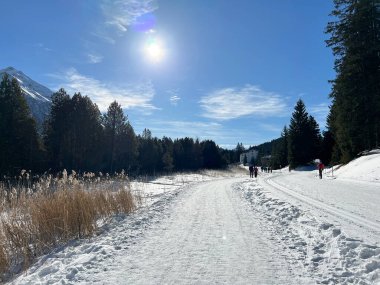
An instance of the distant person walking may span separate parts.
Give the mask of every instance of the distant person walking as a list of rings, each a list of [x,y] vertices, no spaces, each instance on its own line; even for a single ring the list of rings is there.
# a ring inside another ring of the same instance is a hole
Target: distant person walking
[[[255,166],[253,170],[254,172],[254,177],[257,178],[258,170],[259,169]]]
[[[322,179],[322,175],[324,167],[325,167],[323,163],[321,162],[318,164],[319,178]]]
[[[249,166],[250,178],[253,178],[254,167],[251,165]]]

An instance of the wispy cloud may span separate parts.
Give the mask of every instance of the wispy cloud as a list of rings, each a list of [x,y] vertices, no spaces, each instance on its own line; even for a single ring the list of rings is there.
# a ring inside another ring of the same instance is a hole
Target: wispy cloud
[[[259,124],[261,128],[262,129],[266,131],[273,132],[280,134],[282,130],[282,128],[277,125],[269,124],[265,123],[261,123]]]
[[[121,34],[127,31],[128,27],[135,23],[136,19],[141,16],[148,13],[152,12],[158,8],[157,2],[154,0],[102,0],[101,8],[105,18],[105,23],[106,25],[115,29]]]
[[[314,115],[322,116],[326,117],[329,111],[329,105],[326,103],[322,103],[311,107],[310,109],[310,113]]]
[[[114,85],[103,83],[93,78],[80,74],[76,69],[72,68],[62,74],[57,75],[53,75],[62,81],[61,85],[70,93],[81,92],[81,94],[89,96],[98,106],[101,112],[106,111],[111,102],[116,100],[123,108],[130,109],[139,109],[145,114],[150,114],[155,110],[159,109],[152,104],[152,100],[155,94],[155,90],[151,82],[146,82],[130,85],[126,87],[119,87]]]
[[[172,96],[171,95],[170,100],[171,104],[176,106],[178,103],[178,102],[181,98],[176,95]]]
[[[213,122],[186,121],[168,120],[154,120],[156,121],[149,122],[149,126],[145,125],[148,123],[145,121],[137,121],[136,123],[137,127],[142,129],[148,127],[152,131],[154,136],[162,137],[163,136],[168,136],[172,138],[180,138],[187,137],[198,138],[202,139],[209,138],[219,137],[221,134],[223,126],[221,124]]]
[[[99,63],[103,61],[103,56],[102,56],[98,54],[92,53],[88,53],[90,54],[87,54],[88,61],[89,63],[93,63],[94,64]]]
[[[32,45],[34,47],[48,52],[52,51],[52,49],[45,46],[45,44],[41,43],[36,43]]]
[[[316,120],[322,129],[325,127],[327,115],[328,115],[329,111],[330,108],[328,103],[322,103],[311,107],[310,110],[310,114],[314,116]]]
[[[145,120],[139,120],[134,122],[134,125],[137,132],[141,132],[145,128],[149,128],[152,132],[153,136],[160,137],[166,136],[172,138],[171,139],[189,137],[194,139],[196,138],[203,140],[210,139],[216,142],[224,141],[224,144],[219,146],[230,148],[236,146],[237,142],[241,141],[246,145],[252,145],[252,143],[263,141],[259,133],[248,133],[245,129],[233,128],[235,129],[227,128],[222,124],[217,122],[185,121],[169,120],[156,120],[148,122]]]
[[[284,100],[278,94],[271,92],[267,92],[256,86],[251,85],[247,85],[241,88],[225,88],[214,91],[203,97],[200,101],[201,106],[204,111],[202,115],[204,117],[220,120],[228,120],[246,116],[258,115],[259,116],[281,116],[285,112],[286,104]]]

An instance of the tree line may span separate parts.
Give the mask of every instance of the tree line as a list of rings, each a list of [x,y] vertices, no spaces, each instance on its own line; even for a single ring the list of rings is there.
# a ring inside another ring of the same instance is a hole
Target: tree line
[[[205,168],[216,169],[224,168],[230,163],[238,161],[238,156],[234,150],[227,150],[220,148],[213,140],[200,140],[186,137],[173,140],[167,137],[161,139],[154,137],[149,129],[145,129],[140,136],[136,134],[121,106],[115,101],[110,104],[106,113],[102,115],[96,104],[92,102],[90,98],[77,93],[70,97],[63,88],[52,95],[51,111],[44,123],[42,134],[38,133],[35,120],[31,117],[30,111],[16,79],[11,79],[5,74],[0,84],[0,176],[18,174],[22,168],[36,172],[42,172],[48,169],[53,172],[59,171],[63,169],[81,171],[99,171],[112,173],[124,170],[131,174],[148,174],[177,171],[197,170]]]
[[[312,162],[316,159],[322,160],[325,164],[329,164],[331,161],[331,155],[332,143],[329,137],[329,133],[325,131],[322,135],[318,124],[313,116],[308,114],[306,107],[303,101],[300,98],[297,102],[291,117],[289,126],[284,127],[280,138],[271,141],[271,167],[277,169],[288,165],[292,169],[302,165],[306,165]]]
[[[334,9],[331,14],[335,20],[328,23],[325,32],[331,36],[326,42],[328,47],[331,47],[335,58],[334,68],[336,72],[336,78],[331,80],[332,90],[329,96],[332,100],[327,120],[326,130],[321,134],[318,125],[312,116],[308,115],[304,104],[301,99],[297,103],[288,127],[284,127],[280,138],[271,142],[272,167],[276,168],[287,165],[294,167],[305,164],[316,158],[321,159],[325,164],[336,163],[346,163],[358,156],[363,151],[379,148],[380,144],[380,2],[376,0],[334,0]]]
[[[330,95],[332,102],[327,122],[330,135],[335,143],[333,149],[333,157],[335,161],[347,162],[363,151],[379,147],[380,133],[380,2],[376,0],[334,0],[335,7],[332,14],[336,20],[328,23],[326,30],[331,36],[327,43],[332,49],[335,59],[334,68],[336,72],[336,77],[332,82],[332,91]]]

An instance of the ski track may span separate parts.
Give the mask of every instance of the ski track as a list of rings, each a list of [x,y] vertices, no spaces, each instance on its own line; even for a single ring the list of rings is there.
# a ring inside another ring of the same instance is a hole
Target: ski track
[[[264,181],[278,190],[282,191],[287,194],[297,199],[314,207],[316,207],[333,215],[338,217],[340,219],[346,220],[355,224],[364,229],[371,231],[376,235],[380,236],[380,222],[376,221],[372,221],[367,217],[363,217],[359,215],[338,207],[336,206],[331,206],[325,203],[299,193],[281,185],[275,182],[272,177],[268,177],[264,179]]]

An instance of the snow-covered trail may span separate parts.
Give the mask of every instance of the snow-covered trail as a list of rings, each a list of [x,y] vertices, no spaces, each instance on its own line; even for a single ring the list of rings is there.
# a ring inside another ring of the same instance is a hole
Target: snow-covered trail
[[[378,284],[380,272],[380,251],[377,224],[378,211],[371,205],[378,202],[377,188],[356,189],[360,183],[347,183],[343,181],[313,178],[313,172],[277,173],[270,174],[260,173],[258,180],[228,172],[221,176],[189,176],[188,183],[184,183],[184,175],[169,178],[161,178],[141,186],[142,193],[149,193],[143,206],[136,213],[123,217],[116,216],[110,223],[101,228],[102,232],[88,240],[77,240],[42,257],[24,273],[13,279],[12,284]],[[158,191],[152,188],[165,184],[164,188]],[[366,224],[365,214],[370,218]]]
[[[317,178],[315,172],[296,172],[292,173],[281,173],[265,176],[260,180],[260,184],[266,189],[276,195],[297,204],[302,203],[304,209],[307,209],[313,212],[315,217],[319,217],[341,227],[344,231],[352,237],[359,238],[368,242],[375,243],[379,243],[380,229],[380,213],[379,209],[380,201],[380,184],[375,182],[368,182],[339,179],[333,179],[326,177],[322,180]]]
[[[87,276],[77,276],[83,283],[94,282],[105,284],[307,284],[314,283],[305,279],[301,266],[290,258],[282,253],[282,249],[274,242],[270,232],[259,217],[255,217],[245,202],[232,187],[233,183],[240,179],[228,179],[216,180],[200,184],[184,193],[174,205],[169,214],[157,227],[148,231],[146,235],[123,253],[116,256],[106,264],[102,264],[102,271],[96,274],[97,269]]]

